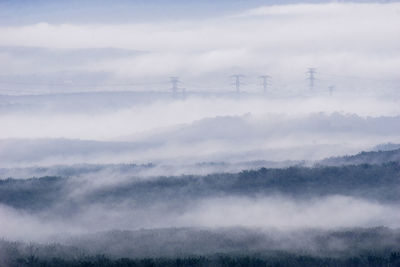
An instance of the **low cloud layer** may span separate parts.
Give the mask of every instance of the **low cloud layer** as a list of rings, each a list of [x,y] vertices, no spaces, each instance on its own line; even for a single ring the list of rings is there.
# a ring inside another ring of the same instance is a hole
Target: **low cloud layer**
[[[56,138],[26,139],[4,139],[0,141],[0,151],[1,167],[22,167],[36,165],[49,166],[55,164],[106,163],[134,163],[138,164],[155,163],[178,165],[192,164],[200,162],[237,162],[261,160],[274,161],[311,161],[318,160],[328,157],[349,154],[354,154],[362,150],[370,150],[376,145],[388,143],[400,143],[398,136],[400,121],[398,116],[365,117],[336,113],[331,114],[319,113],[314,113],[307,115],[261,115],[223,116],[199,120],[191,123],[150,130],[142,133],[120,137],[113,141],[98,141]],[[132,125],[118,120],[110,121],[120,123],[122,127],[130,128]],[[84,134],[85,126],[82,121],[82,128],[74,128]],[[52,131],[54,126],[37,129],[41,131],[45,130]],[[63,126],[59,120],[60,127],[67,129],[72,125],[67,123]],[[105,125],[92,125],[108,130]],[[117,129],[112,128],[113,134],[120,134]]]
[[[353,114],[363,117],[395,116],[400,114],[398,109],[399,103],[397,98],[387,99],[368,97],[361,97],[355,98],[344,96],[330,97],[326,96],[316,97],[305,97],[279,98],[267,96],[261,96],[237,98],[224,95],[217,97],[190,97],[184,101],[174,100],[170,97],[148,96],[151,100],[145,100],[141,102],[135,99],[135,95],[122,95],[102,94],[98,95],[84,94],[63,97],[37,96],[8,98],[4,97],[0,122],[2,129],[0,133],[0,139],[13,138],[57,138],[103,140],[115,140],[121,137],[164,128],[189,123],[206,118],[211,118],[217,116],[241,116],[248,113],[257,116],[265,116],[273,121],[275,115],[288,115],[288,118],[302,118],[308,114],[321,112],[329,114],[336,112],[344,114]]]
[[[267,73],[273,77],[273,88],[296,90],[307,88],[304,71],[310,67],[318,67],[317,88],[324,91],[330,86],[335,86],[336,90],[360,90],[365,92],[387,90],[394,94],[398,86],[398,69],[400,65],[399,41],[400,3],[379,4],[375,3],[326,3],[267,6],[217,17],[178,21],[148,22],[132,24],[78,24],[73,22],[62,24],[40,23],[21,26],[0,26],[1,39],[0,44],[0,57],[4,63],[0,69],[11,84],[1,84],[3,91],[15,81],[21,82],[21,78],[30,85],[30,92],[44,91],[31,74],[43,76],[61,86],[66,82],[58,73],[109,73],[107,80],[93,76],[89,83],[95,84],[99,82],[135,80],[149,83],[157,81],[167,82],[170,75],[180,75],[188,90],[207,91],[231,90],[229,75],[239,72],[246,74],[246,91],[259,91],[261,86],[257,76]],[[67,55],[79,54],[94,48],[98,55],[88,60],[75,60]],[[35,48],[24,53],[13,53],[20,46]],[[60,89],[47,86],[46,91],[59,91]],[[107,57],[111,51],[116,51],[114,58]],[[72,77],[72,82],[81,82],[79,77]],[[61,89],[63,91],[75,90],[73,86]],[[44,51],[45,57],[34,57]],[[139,91],[143,86],[133,88]],[[52,62],[55,56],[60,59]],[[18,87],[14,92],[25,88]],[[99,90],[95,87],[86,90]]]
[[[300,200],[279,197],[255,198],[237,198],[233,197],[208,199],[199,202],[185,205],[171,206],[172,203],[147,207],[135,207],[131,204],[114,203],[112,206],[91,204],[81,208],[81,212],[76,213],[72,216],[57,218],[60,214],[54,213],[31,214],[3,206],[0,207],[0,217],[8,219],[0,222],[0,235],[4,238],[15,240],[22,240],[45,241],[56,236],[86,234],[116,229],[131,230],[176,227],[205,227],[209,228],[222,227],[254,227],[267,230],[272,229],[284,231],[292,230],[315,229],[326,230],[347,227],[371,227],[378,226],[399,227],[398,221],[397,206],[388,205],[371,202],[367,200],[343,196],[332,196],[316,199]]]

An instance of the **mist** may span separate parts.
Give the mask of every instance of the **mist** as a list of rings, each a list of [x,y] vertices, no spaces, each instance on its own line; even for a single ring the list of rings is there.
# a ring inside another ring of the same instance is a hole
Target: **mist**
[[[188,91],[231,91],[229,74],[241,73],[246,75],[246,90],[252,92],[260,91],[257,76],[267,73],[273,78],[272,88],[281,91],[297,92],[307,88],[304,73],[309,66],[318,68],[318,91],[327,90],[330,85],[339,91],[355,91],[369,94],[383,91],[397,94],[398,84],[397,70],[400,63],[398,47],[399,39],[399,3],[327,3],[313,4],[301,3],[251,7],[227,14],[189,19],[156,21],[151,19],[138,23],[75,22],[73,18],[63,23],[54,23],[43,21],[24,25],[0,27],[0,53],[3,63],[0,67],[2,74],[2,90],[9,90],[13,93],[69,92],[78,90],[95,91],[100,89],[115,90],[139,90],[143,89],[160,91],[168,89],[168,77],[180,75]],[[112,86],[117,83],[127,86]]]
[[[1,237],[11,240],[45,242],[51,242],[55,238],[62,238],[109,231],[118,229],[131,230],[169,228],[186,228],[191,227],[216,229],[220,228],[235,227],[254,228],[267,230],[274,229],[280,231],[303,231],[309,229],[325,230],[358,227],[375,227],[384,225],[393,228],[398,228],[399,215],[395,212],[400,207],[391,205],[384,205],[366,200],[343,196],[334,196],[300,201],[280,196],[264,198],[228,198],[206,199],[197,203],[191,203],[183,207],[159,204],[148,207],[137,207],[132,203],[127,203],[81,206],[80,211],[67,218],[55,212],[48,212],[36,214],[25,213],[2,206],[0,210],[0,215],[8,219],[1,223]]]
[[[396,1],[201,1],[115,1],[111,4],[103,0],[46,2],[0,3],[0,266],[121,266],[396,266],[400,261],[400,134],[400,93],[398,72],[400,65],[400,3]]]

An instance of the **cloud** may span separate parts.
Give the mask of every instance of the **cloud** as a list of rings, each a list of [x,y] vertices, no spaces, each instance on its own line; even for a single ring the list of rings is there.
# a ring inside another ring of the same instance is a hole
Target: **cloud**
[[[305,116],[311,113],[323,112],[329,114],[336,112],[344,114],[355,114],[363,117],[398,116],[398,103],[396,99],[375,99],[371,97],[348,98],[344,96],[332,97],[290,98],[260,97],[237,99],[231,96],[211,97],[190,97],[184,101],[176,101],[169,97],[159,98],[155,97],[151,102],[145,101],[141,102],[135,99],[136,95],[108,95],[77,94],[70,97],[66,96],[56,97],[39,96],[12,98],[5,103],[4,111],[0,116],[0,123],[2,127],[0,134],[0,139],[15,138],[57,138],[103,140],[117,139],[118,137],[142,133],[179,124],[188,124],[194,121],[217,116],[239,116],[249,113],[255,116],[286,115],[293,118]],[[64,100],[68,97],[68,101]]]
[[[112,141],[93,141],[87,140],[51,138],[32,139],[32,128],[21,132],[31,139],[0,139],[0,167],[20,167],[36,165],[91,163],[135,163],[192,164],[197,162],[222,161],[232,162],[258,160],[278,161],[291,160],[318,160],[327,157],[351,154],[370,149],[375,145],[391,142],[399,143],[399,116],[387,116],[367,117],[337,113],[309,113],[301,114],[300,110],[293,109],[292,112],[298,114],[254,114],[212,117],[195,120],[193,116],[203,115],[194,113],[186,118],[190,123],[174,124],[164,127],[156,127],[163,114],[170,114],[178,106],[169,106],[173,110],[161,109],[155,114],[148,114],[149,125],[145,126],[146,119],[136,127],[130,124],[136,120],[134,115],[121,118],[107,114],[113,127],[108,126],[103,116],[91,121],[98,129],[87,129],[84,120],[71,122],[54,121],[47,130],[43,124],[40,129],[43,133],[53,133],[54,125],[63,137],[72,126],[79,138],[101,133],[102,129],[110,130],[109,134],[117,136],[123,131],[136,130],[135,134],[117,137]],[[189,102],[193,109],[196,102]],[[33,125],[25,123],[27,128]],[[177,118],[172,117],[172,124]],[[234,106],[230,112],[236,111]],[[152,118],[158,118],[153,123]],[[149,130],[143,131],[148,126]]]
[[[378,84],[367,79],[389,80],[385,87],[395,88],[400,64],[400,53],[398,49],[400,32],[397,26],[400,22],[399,3],[378,4],[370,3],[357,4],[353,3],[330,3],[328,4],[306,4],[271,6],[249,10],[234,16],[180,21],[151,22],[132,24],[76,24],[72,23],[60,24],[39,23],[34,25],[0,27],[0,46],[32,46],[62,50],[77,49],[91,49],[108,47],[148,52],[144,54],[115,58],[101,58],[79,65],[79,71],[109,72],[124,78],[129,77],[137,79],[152,77],[156,79],[174,74],[182,75],[189,81],[201,81],[207,88],[212,86],[205,80],[214,80],[218,77],[226,77],[233,72],[242,72],[254,76],[267,72],[274,77],[274,86],[286,85],[296,81],[298,87],[304,87],[304,70],[311,66],[318,67],[321,74],[353,75],[362,77],[358,80],[358,86],[372,88]],[[340,88],[352,85],[347,77],[325,77],[318,80],[321,85],[337,84]],[[57,65],[58,71],[64,67]],[[66,65],[64,70],[72,67]],[[31,72],[37,71],[32,67]]]
[[[43,213],[26,213],[4,206],[0,206],[0,218],[8,218],[0,221],[0,236],[11,240],[36,241],[44,242],[68,235],[80,235],[117,229],[122,230],[136,230],[145,228],[149,229],[175,227],[207,227],[211,228],[239,226],[270,230],[288,231],[310,229],[319,229],[328,230],[346,227],[364,227],[385,226],[394,228],[399,227],[399,217],[396,212],[398,206],[376,203],[361,199],[341,195],[302,200],[289,198],[282,196],[260,197],[225,197],[204,199],[199,201],[185,201],[185,205],[174,203],[156,204],[141,206],[133,203],[83,204],[71,214],[65,215],[62,211],[52,210]]]
[[[330,197],[302,200],[270,197],[258,199],[238,198],[234,198],[208,199],[198,205],[186,214],[182,216],[183,221],[187,222],[189,225],[215,227],[230,226],[245,226],[280,229],[284,230],[308,228],[330,229],[340,227],[367,227],[380,225],[384,225],[392,227],[399,227],[395,222],[397,215],[391,216],[392,208],[381,206],[380,204],[350,197],[340,196],[328,196]]]

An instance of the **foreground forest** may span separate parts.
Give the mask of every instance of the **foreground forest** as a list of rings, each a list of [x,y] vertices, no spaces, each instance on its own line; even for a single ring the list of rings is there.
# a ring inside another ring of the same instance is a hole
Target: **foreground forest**
[[[322,231],[313,229],[288,234],[276,232],[265,233],[259,230],[239,228],[207,229],[171,229],[127,231],[114,231],[83,236],[69,240],[68,244],[61,245],[56,243],[43,244],[0,241],[0,249],[1,257],[0,266],[176,266],[400,266],[400,231],[381,227],[365,229],[357,228],[332,231]]]
[[[201,175],[157,176],[147,177],[137,176],[137,169],[155,169],[155,164],[141,165],[128,164],[112,165],[78,165],[41,168],[18,169],[16,173],[52,172],[59,175],[21,179],[3,177],[0,181],[0,212],[10,220],[1,231],[4,239],[0,243],[1,266],[400,266],[400,232],[397,224],[400,190],[400,164],[397,150],[365,152],[352,156],[331,158],[317,162],[312,166],[296,165],[279,168],[257,168],[234,173],[224,172]],[[3,175],[14,171],[2,169]],[[204,163],[196,167],[203,167],[214,163]],[[111,172],[113,179],[108,179]]]
[[[148,258],[135,260],[133,259],[123,258],[114,260],[103,256],[87,257],[83,257],[79,259],[67,260],[60,258],[54,258],[50,260],[45,260],[34,257],[20,258],[9,266],[72,266],[95,266],[126,267],[130,266],[135,267],[189,266],[208,267],[220,266],[227,267],[237,267],[250,266],[254,267],[281,266],[361,266],[400,266],[400,252],[393,252],[391,253],[377,255],[375,254],[369,255],[367,254],[356,257],[346,258],[315,257],[302,255],[296,255],[288,253],[277,253],[271,256],[258,256],[260,255],[244,256],[218,255],[207,257],[201,257],[195,256],[191,257],[171,259],[172,258]]]
[[[34,211],[44,210],[62,206],[65,209],[88,202],[110,202],[130,199],[144,204],[167,201],[186,201],[215,196],[245,196],[250,195],[265,196],[281,194],[299,198],[312,197],[318,197],[329,195],[345,195],[361,197],[386,202],[396,202],[400,200],[400,163],[393,161],[380,164],[371,164],[365,163],[357,165],[331,166],[318,165],[314,167],[293,167],[269,169],[264,167],[257,170],[245,170],[238,173],[218,173],[202,176],[196,175],[164,176],[141,179],[134,177],[123,178],[123,183],[111,183],[102,185],[81,194],[73,200],[69,199],[70,194],[88,182],[84,177],[74,176],[70,177],[50,176],[38,178],[18,179],[9,178],[0,180],[0,203],[15,208]],[[384,153],[393,154],[393,151],[376,153],[379,158]],[[96,172],[95,175],[104,175]],[[376,152],[370,152],[372,156]]]

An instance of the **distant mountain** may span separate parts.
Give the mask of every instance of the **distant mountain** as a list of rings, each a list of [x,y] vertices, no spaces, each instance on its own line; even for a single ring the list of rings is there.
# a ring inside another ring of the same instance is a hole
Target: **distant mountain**
[[[35,165],[43,166],[85,163],[103,164],[114,163],[133,163],[140,164],[152,162],[173,165],[178,162],[182,165],[193,164],[200,162],[225,162],[230,163],[260,161],[276,162],[291,161],[305,161],[309,162],[323,159],[332,156],[346,155],[353,154],[373,146],[378,143],[397,142],[400,129],[400,116],[388,117],[364,117],[336,113],[332,114],[317,113],[300,117],[295,117],[273,114],[258,116],[249,114],[240,116],[220,116],[199,120],[189,124],[177,124],[170,127],[155,129],[142,133],[119,138],[114,141],[100,141],[61,139],[6,139],[0,140],[0,167],[23,167]],[[320,164],[327,164],[334,161],[324,160]],[[375,163],[387,161],[383,159]]]
[[[333,157],[318,161],[317,165],[332,166],[348,165],[371,164],[382,164],[390,162],[400,162],[400,149],[393,150],[374,151],[366,152],[361,152],[355,155],[339,157]]]
[[[308,138],[313,138],[317,142],[322,142],[323,137],[336,136],[342,143],[346,142],[346,135],[350,138],[366,136],[395,136],[400,130],[400,116],[361,117],[357,115],[336,113],[331,114],[321,113],[316,113],[301,117],[295,117],[273,114],[262,116],[254,116],[250,114],[246,114],[241,116],[220,116],[199,120],[189,124],[178,125],[174,127],[147,132],[143,140],[151,140],[168,139],[169,142],[196,142],[204,140],[219,139],[231,141],[235,142],[240,141],[260,139],[267,140],[273,138],[285,136],[289,137],[292,136],[302,137],[304,135],[314,135]],[[138,136],[127,136],[120,139],[123,140],[136,140]]]
[[[376,146],[371,150],[373,151],[387,151],[400,149],[400,144],[388,143],[384,143],[386,144],[381,144]]]
[[[280,169],[269,169],[247,170],[237,173],[221,173],[205,175],[161,176],[143,179],[127,176],[127,178],[116,177],[107,182],[103,182],[113,176],[113,172],[108,172],[74,178],[62,177],[48,177],[25,179],[11,179],[0,180],[0,203],[16,208],[26,210],[48,210],[56,207],[61,208],[59,214],[65,214],[66,210],[77,212],[79,207],[92,203],[120,203],[130,200],[143,206],[161,203],[181,203],[182,208],[188,202],[221,196],[229,196],[233,197],[287,195],[292,197],[305,198],[338,195],[352,196],[389,202],[400,201],[399,185],[400,163],[387,163],[382,165],[353,165],[337,167],[316,167],[312,168],[298,167],[292,167]],[[77,191],[81,191],[79,198],[75,197]],[[85,192],[87,185],[91,188]],[[95,187],[96,183],[102,186]]]

